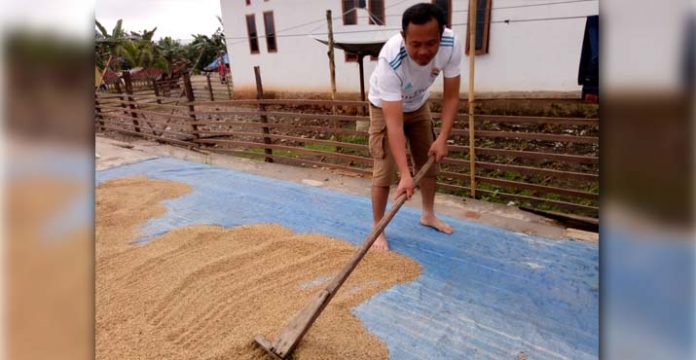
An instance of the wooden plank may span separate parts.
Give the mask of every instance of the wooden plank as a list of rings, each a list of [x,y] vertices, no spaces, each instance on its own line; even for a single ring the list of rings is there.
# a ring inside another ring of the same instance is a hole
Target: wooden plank
[[[469,37],[467,45],[469,69],[468,96],[467,106],[468,114],[468,127],[470,154],[469,158],[470,174],[470,196],[475,199],[476,191],[476,181],[475,177],[476,155],[474,114],[475,80],[476,40],[475,42],[478,20],[477,12],[478,0],[469,0],[468,26],[467,24]]]
[[[127,99],[131,103],[128,105],[130,109],[135,109],[135,105],[131,102],[135,100],[132,96],[133,92],[133,87],[131,79],[129,72],[125,71],[122,76],[124,80],[125,84],[125,90],[128,95]],[[137,113],[133,112],[130,112],[132,117],[132,121],[136,132],[140,132],[141,130],[138,118]]]
[[[545,152],[523,151],[502,149],[498,149],[481,147],[476,147],[476,151],[481,154],[500,156],[509,156],[515,158],[523,158],[548,160],[588,164],[596,164],[599,162],[599,158],[591,156],[565,154],[549,153]],[[448,149],[451,151],[466,153],[468,152],[468,146],[448,145]]]
[[[136,101],[141,100],[164,100],[168,101],[172,99],[171,97],[158,96],[155,92],[154,96],[150,94],[146,95],[142,95],[134,94],[132,96]],[[97,98],[106,100],[113,99],[118,99],[120,95],[103,94],[99,94],[98,93]]]
[[[264,96],[263,91],[262,81],[260,73],[260,66],[254,66],[255,79],[257,90],[257,99],[262,100]],[[265,114],[265,105],[260,103],[258,107],[260,113],[259,115],[259,119],[262,124],[266,125],[268,124],[268,120]],[[266,135],[270,133],[270,129],[266,126],[261,127],[262,134]],[[272,155],[272,148],[266,147],[264,151],[266,155]],[[263,140],[265,144],[271,144],[271,138],[264,136]],[[265,158],[265,162],[273,162],[273,158],[268,156]]]
[[[166,132],[175,133],[182,136],[189,138],[195,137],[189,132],[187,132],[183,129],[161,129],[152,127],[150,123],[150,129],[154,132]],[[119,119],[122,120],[131,119],[124,116],[120,116],[116,114],[105,114],[102,119],[109,120],[115,120]],[[167,126],[168,124],[160,122],[156,122],[149,119],[148,123],[152,122],[158,124]],[[116,123],[120,124],[124,122],[120,121],[111,121],[112,123]],[[175,131],[177,130],[183,130],[181,131]]]
[[[589,206],[556,200],[547,199],[535,197],[513,194],[502,192],[495,192],[478,188],[477,191],[478,195],[484,194],[492,196],[496,195],[506,199],[519,200],[525,200],[537,204],[546,204],[573,211],[581,210],[596,213],[598,212],[598,208],[593,206]],[[470,188],[456,185],[438,183],[438,187],[452,191],[457,191],[462,192],[469,191]]]
[[[544,193],[552,193],[565,195],[594,200],[597,201],[599,198],[598,194],[578,190],[561,188],[548,186],[529,183],[481,176],[476,176],[477,180],[482,183],[486,183],[503,187],[532,190]]]
[[[508,115],[482,114],[477,114],[474,118],[475,121],[480,122],[489,121],[487,122],[506,123],[529,123],[546,124],[569,125],[592,126],[599,126],[599,118],[593,118],[561,117],[529,116]],[[459,113],[457,121],[466,122],[467,116]],[[440,118],[440,113],[432,113],[433,119],[438,121]]]
[[[599,181],[599,176],[595,174],[574,172],[564,171],[551,169],[523,166],[476,161],[479,168],[498,170],[511,171],[526,174],[535,174],[553,176],[560,178],[566,178],[583,180],[588,181]],[[463,167],[468,166],[468,161],[459,159],[445,158],[442,163],[449,164],[458,165]]]
[[[477,165],[481,168],[512,171],[529,174],[536,174],[554,176],[561,178],[577,179],[587,181],[599,181],[599,176],[595,174],[587,173],[565,171],[532,167],[484,162],[478,162]]]
[[[507,138],[522,139],[542,141],[568,142],[575,143],[586,143],[599,144],[599,137],[582,136],[555,134],[549,134],[533,132],[518,132],[502,131],[480,130],[475,130],[475,135],[479,137],[498,138]],[[450,134],[463,136],[468,134],[468,129],[453,129]],[[440,130],[436,127],[436,131]]]
[[[196,144],[180,140],[163,137],[140,132],[140,133],[120,128],[110,127],[107,126],[106,129],[123,133],[142,137],[146,137],[154,139],[172,143],[185,146],[190,148],[196,146]]]
[[[127,111],[136,112],[142,114],[157,116],[160,116],[172,119],[176,119],[186,121],[190,121],[190,118],[187,116],[177,115],[154,111],[138,109],[131,109]],[[100,109],[117,110],[121,113],[122,108],[112,107],[108,107],[100,106],[96,108]],[[182,109],[185,111],[187,109]]]
[[[188,113],[191,120],[190,123],[194,133],[194,138],[199,136],[195,132],[198,130],[197,125],[194,124],[197,120],[195,113],[195,108],[193,104],[195,101],[195,96],[191,87],[190,74],[189,72],[185,72],[183,75],[184,88],[187,99],[189,104],[188,107],[189,111]]]
[[[509,180],[489,177],[479,176],[477,174],[476,179],[479,183],[485,183],[508,188],[533,190],[538,192],[550,194],[558,194],[594,200],[598,200],[598,194],[574,189],[569,189],[550,186]],[[469,181],[469,175],[464,173],[458,173],[447,171],[441,171],[440,176]]]
[[[197,121],[196,125],[218,125],[258,127],[263,127],[298,130],[315,131],[327,134],[338,133],[344,134],[368,136],[367,131],[358,131],[350,129],[341,128],[333,129],[329,127],[313,126],[300,126],[292,124],[272,123],[265,124],[243,121]]]
[[[302,158],[293,158],[277,154],[269,155],[274,158],[274,161],[287,162],[294,163],[299,166],[308,165],[314,165],[321,167],[338,170],[361,175],[371,175],[372,171],[371,168],[364,169],[326,162],[318,161]],[[244,156],[251,155],[256,156],[261,158],[267,156],[264,154],[236,149],[207,147],[204,149],[216,152],[230,153]]]
[[[437,185],[438,188],[445,189],[451,191],[458,192],[462,192],[469,193],[471,189],[469,187],[453,185],[444,183],[438,182]]]
[[[337,100],[333,101],[329,100],[313,99],[265,99],[261,100],[249,99],[241,99],[237,100],[229,100],[210,102],[196,102],[196,105],[218,105],[222,106],[227,105],[257,105],[260,103],[267,105],[285,105],[289,106],[296,105],[314,105],[331,107],[332,105],[339,106],[366,106],[367,102],[348,100]]]
[[[243,147],[269,148],[274,149],[284,150],[317,155],[339,158],[352,161],[372,164],[372,160],[371,158],[354,155],[336,153],[310,149],[299,147],[251,142],[245,141],[222,140],[214,139],[198,139],[194,142],[205,144],[224,144]]]
[[[333,141],[293,136],[274,134],[267,134],[263,135],[256,133],[232,131],[234,132],[223,132],[215,131],[199,130],[198,135],[218,136],[235,136],[258,137],[260,138],[264,136],[274,139],[283,139],[306,143],[325,145],[347,148],[351,148],[364,151],[369,151],[369,147],[367,145]]]
[[[321,114],[290,112],[266,111],[265,114],[270,116],[302,118],[322,120],[333,120],[347,122],[353,122],[361,120],[369,121],[369,116],[339,115]],[[240,115],[259,116],[259,111],[248,111],[240,110],[230,111],[224,110],[226,111],[196,111],[195,114],[200,115]]]
[[[157,99],[150,100],[142,100],[130,101],[126,100],[117,102],[111,101],[105,102],[101,102],[101,104],[107,106],[112,105],[129,104],[133,104],[140,107],[145,106],[156,108],[160,108],[161,107],[156,105],[164,105],[175,104],[179,101],[169,99],[171,100],[166,101]],[[181,108],[185,108],[183,105]]]
[[[170,103],[165,103],[161,104],[145,102],[132,102],[123,100],[122,104],[133,104],[137,105],[141,108],[146,108],[169,109],[182,111],[188,114],[188,106],[180,105],[182,104],[176,105],[170,105]]]
[[[184,137],[188,139],[191,139],[195,137],[192,134],[170,130],[157,129],[151,128],[153,132],[153,134],[156,130],[158,132],[167,133]],[[130,118],[122,116],[117,116],[111,115],[107,117],[102,118],[112,124],[127,125],[133,125],[129,123],[110,121],[115,119],[130,120]]]
[[[215,101],[215,97],[213,94],[213,86],[210,82],[210,74],[207,74],[205,78],[205,79],[208,83],[208,92],[210,95],[210,101]]]
[[[95,110],[96,114],[95,114],[98,119],[102,112],[99,107],[99,103],[98,99],[95,99],[95,105],[96,103]],[[99,83],[101,86],[103,79],[103,75],[105,74],[102,74]],[[103,131],[104,122],[103,121],[99,122],[102,127],[102,130],[100,131]],[[107,67],[106,67],[108,70],[108,60],[107,63]],[[109,58],[109,62],[111,59],[111,55]]]

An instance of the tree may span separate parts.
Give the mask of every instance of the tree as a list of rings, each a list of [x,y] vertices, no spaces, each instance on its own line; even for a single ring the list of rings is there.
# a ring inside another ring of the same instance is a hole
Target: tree
[[[122,45],[128,38],[122,26],[122,19],[119,19],[110,34],[103,25],[99,21],[95,20],[95,35],[96,59],[97,65],[103,68],[108,60],[109,56],[113,57],[108,67],[119,70],[122,62],[118,60],[123,51]]]
[[[201,34],[193,35],[194,39],[186,56],[193,62],[195,70],[201,71],[208,64],[217,58],[220,53],[226,52],[225,38],[221,28],[218,28],[214,34],[210,37]]]
[[[184,46],[170,37],[164,37],[155,43],[153,40],[157,27],[150,30],[146,29],[140,32],[134,31],[126,31],[123,27],[123,23],[120,18],[110,33],[100,22],[95,20],[95,36],[97,65],[103,69],[108,58],[112,58],[109,68],[115,71],[137,67],[150,68],[156,68],[166,71],[171,75],[173,65],[184,60],[194,65],[194,71],[201,71],[208,64],[217,58],[226,51],[226,43],[224,34],[222,30],[222,19],[218,16],[217,18],[221,25],[211,36],[199,34],[193,35],[194,41]]]
[[[162,62],[163,66],[162,69],[166,70],[170,76],[172,71],[172,67],[175,62],[184,58],[185,58],[185,49],[179,42],[175,41],[170,37],[166,37],[159,40],[156,47],[160,56],[158,60]]]

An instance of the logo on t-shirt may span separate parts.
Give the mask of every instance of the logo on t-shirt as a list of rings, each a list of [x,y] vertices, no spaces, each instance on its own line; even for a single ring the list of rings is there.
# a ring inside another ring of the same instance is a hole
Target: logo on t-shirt
[[[406,84],[404,88],[406,90],[411,90],[413,88],[413,84],[410,82]]]

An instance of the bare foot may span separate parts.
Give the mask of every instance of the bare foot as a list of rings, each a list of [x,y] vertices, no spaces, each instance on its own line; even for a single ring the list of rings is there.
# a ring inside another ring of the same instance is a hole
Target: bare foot
[[[372,244],[371,249],[382,252],[389,251],[389,246],[387,241],[384,235],[384,233],[383,233],[381,234],[380,234],[376,241]]]
[[[453,230],[451,226],[443,222],[434,215],[427,216],[423,215],[420,220],[420,223],[425,226],[431,227],[441,232],[448,234],[452,234]]]

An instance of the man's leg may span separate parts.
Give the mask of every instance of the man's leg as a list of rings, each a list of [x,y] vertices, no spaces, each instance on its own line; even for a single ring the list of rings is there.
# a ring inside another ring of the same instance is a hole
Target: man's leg
[[[386,125],[384,121],[382,109],[370,106],[370,112],[369,149],[373,159],[373,173],[371,195],[373,214],[373,228],[383,218],[388,200],[390,185],[394,182],[395,168],[396,166],[390,152],[386,135]],[[370,248],[379,251],[389,251],[389,246],[383,231]]]
[[[407,114],[404,118],[406,134],[408,138],[412,156],[416,166],[417,171],[427,162],[428,156],[428,152],[434,140],[434,135],[432,121],[432,116],[429,109],[429,103],[426,102],[424,106],[416,112]],[[429,226],[444,233],[451,234],[453,231],[451,227],[436,217],[434,209],[434,199],[436,191],[436,177],[439,172],[439,164],[434,164],[433,166],[423,178],[420,183],[420,187],[422,200],[422,215],[420,221],[422,225]]]
[[[436,217],[434,210],[434,198],[436,191],[436,178],[424,177],[421,181],[420,186],[422,201],[422,215],[419,222],[423,225],[432,227],[444,233],[451,234],[453,230],[450,225],[446,224]]]
[[[373,214],[373,228],[384,216],[389,194],[389,187],[374,185],[372,187],[371,195]],[[373,244],[371,248],[376,250],[387,251],[389,250],[389,246],[383,231]]]

